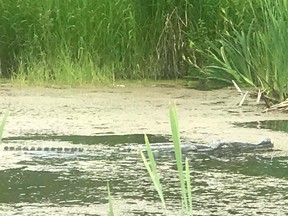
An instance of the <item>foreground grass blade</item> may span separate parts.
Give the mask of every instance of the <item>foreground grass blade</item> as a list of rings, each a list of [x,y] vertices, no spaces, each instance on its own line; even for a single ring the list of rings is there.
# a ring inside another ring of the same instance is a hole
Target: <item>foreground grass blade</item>
[[[110,189],[109,182],[107,182],[108,193],[109,203],[109,211],[108,215],[110,216],[114,216],[113,206],[111,192],[110,194]]]
[[[8,110],[4,112],[2,120],[0,126],[0,142],[1,144],[2,140],[4,129],[7,119],[8,115],[9,115],[9,111]]]
[[[179,178],[181,187],[181,196],[182,204],[181,215],[192,215],[192,196],[191,187],[190,172],[188,160],[186,157],[185,162],[185,168],[186,174],[184,174],[184,171],[182,163],[182,156],[181,145],[179,129],[178,119],[176,107],[175,105],[171,105],[170,108],[170,122],[172,134],[173,143],[174,147],[176,161]]]
[[[148,155],[149,161],[149,163],[147,160],[143,152],[142,151],[140,152],[141,154],[142,159],[147,170],[153,183],[156,190],[159,196],[164,209],[166,210],[166,206],[165,201],[159,176],[157,170],[157,168],[153,153],[151,149],[149,141],[147,135],[144,135],[145,143]]]
[[[176,105],[170,105],[170,121],[175,155],[177,168],[179,176],[180,183],[181,189],[181,215],[186,216],[192,216],[192,196],[191,187],[190,172],[188,160],[186,157],[185,164],[185,172],[182,163],[182,157],[180,137],[179,131],[178,120],[176,109]],[[159,176],[158,174],[154,156],[148,139],[146,135],[144,137],[149,160],[148,162],[143,152],[141,150],[141,156],[145,166],[153,182],[155,188],[158,193],[162,203],[166,212],[166,206],[162,189],[162,185],[161,185]]]
[[[183,170],[182,161],[181,143],[180,138],[179,130],[177,113],[175,105],[171,105],[170,108],[170,120],[172,135],[173,142],[175,154],[176,161],[179,178],[181,187],[182,206],[183,205],[184,205],[186,210],[187,208],[188,210],[188,202],[186,194],[187,194],[186,188],[185,185],[185,178]]]

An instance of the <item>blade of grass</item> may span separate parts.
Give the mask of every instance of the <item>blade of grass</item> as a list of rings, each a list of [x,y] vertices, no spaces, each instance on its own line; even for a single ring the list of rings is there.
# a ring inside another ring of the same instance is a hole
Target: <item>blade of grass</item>
[[[5,123],[6,125],[7,118],[9,114],[9,111],[8,110],[4,112],[2,120],[0,126],[0,144],[2,141],[4,131]]]
[[[179,130],[177,113],[175,105],[170,105],[170,122],[172,134],[172,138],[173,142],[175,155],[177,168],[180,182],[181,188],[182,205],[182,209],[188,209],[188,203],[186,194],[187,194],[186,188],[185,185],[185,178],[183,170],[182,161],[181,143],[180,138]]]
[[[110,216],[114,216],[113,206],[112,197],[110,191],[110,189],[109,182],[107,182],[108,193],[109,205],[109,211],[108,215]]]
[[[164,197],[162,189],[162,185],[161,185],[159,176],[157,171],[157,167],[153,153],[151,149],[151,148],[147,135],[144,135],[144,138],[148,156],[149,160],[149,163],[147,160],[143,152],[141,151],[140,150],[141,157],[148,172],[155,188],[159,196],[164,209],[166,210],[166,206]]]

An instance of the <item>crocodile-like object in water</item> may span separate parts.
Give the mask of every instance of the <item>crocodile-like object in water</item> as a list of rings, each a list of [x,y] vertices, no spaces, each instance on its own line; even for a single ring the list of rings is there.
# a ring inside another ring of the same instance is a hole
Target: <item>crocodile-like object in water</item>
[[[183,154],[190,153],[194,153],[215,154],[228,152],[233,153],[238,153],[258,151],[270,151],[273,149],[274,145],[270,139],[265,139],[260,142],[256,144],[243,142],[229,142],[215,141],[209,144],[198,144],[187,142],[185,142],[181,143],[181,149]],[[150,144],[151,148],[152,151],[156,153],[169,153],[169,152],[173,153],[174,151],[174,147],[172,143],[161,144],[157,143],[159,144]],[[139,151],[139,149],[145,152],[146,151],[146,147],[145,145],[141,145],[138,149]],[[129,146],[124,148],[126,148],[126,150],[137,150],[137,148],[138,147],[133,147]]]
[[[183,154],[190,153],[200,153],[209,154],[230,152],[235,153],[247,152],[256,151],[268,151],[273,149],[274,145],[270,139],[266,139],[256,144],[241,142],[229,142],[215,141],[209,144],[197,144],[189,142],[183,142],[181,145],[181,149]],[[83,152],[85,148],[79,147],[38,147],[16,146],[18,147],[12,146],[4,146],[4,151],[34,151],[57,152],[66,152],[68,153]],[[174,153],[174,148],[173,143],[152,143],[150,145],[153,152],[163,154],[170,153]],[[131,152],[141,150],[145,152],[147,147],[144,145],[134,145],[136,144],[128,146],[122,147],[117,149],[118,152]],[[87,149],[84,151],[94,151],[91,149]]]
[[[12,146],[4,146],[4,150],[7,151],[40,151],[63,152],[72,152],[70,153],[77,152],[83,152],[84,150],[84,148],[80,147],[37,147],[31,146],[33,147],[21,146],[16,146],[18,147]]]

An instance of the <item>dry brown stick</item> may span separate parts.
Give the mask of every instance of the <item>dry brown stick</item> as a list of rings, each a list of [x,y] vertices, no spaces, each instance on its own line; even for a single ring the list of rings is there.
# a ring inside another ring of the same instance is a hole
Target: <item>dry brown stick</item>
[[[246,91],[241,100],[238,106],[242,106],[248,93],[250,92]]]
[[[259,103],[261,98],[262,94],[261,90],[259,88],[258,93],[256,103]]]
[[[282,102],[274,105],[266,109],[265,111],[271,111],[275,110],[286,111],[288,110],[288,100],[286,100]]]
[[[243,92],[234,80],[232,80],[232,82],[234,86],[241,95],[243,94]]]

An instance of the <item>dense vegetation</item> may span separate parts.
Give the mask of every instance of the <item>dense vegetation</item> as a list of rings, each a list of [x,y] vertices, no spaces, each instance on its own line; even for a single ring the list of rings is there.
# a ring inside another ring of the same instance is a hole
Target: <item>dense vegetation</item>
[[[285,27],[288,19],[286,0],[278,0],[273,1],[265,0],[243,0],[207,0],[203,1],[181,0],[140,0],[136,1],[126,0],[108,0],[104,1],[76,0],[44,0],[40,1],[26,0],[17,0],[13,1],[0,1],[0,48],[1,70],[2,76],[20,80],[30,83],[58,83],[75,84],[96,83],[121,79],[153,79],[190,77],[216,79],[229,82],[233,79],[239,82],[263,88],[267,93],[283,101],[286,97],[286,85],[288,77],[286,63],[288,31]]]

